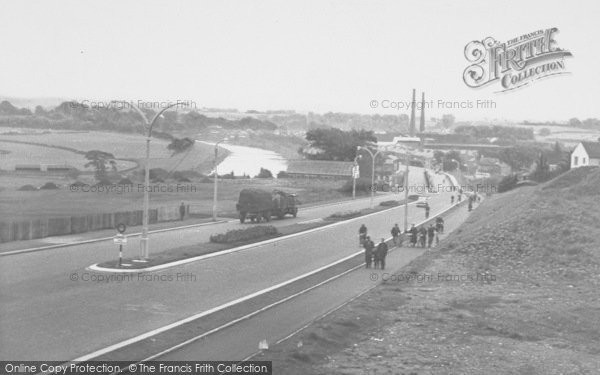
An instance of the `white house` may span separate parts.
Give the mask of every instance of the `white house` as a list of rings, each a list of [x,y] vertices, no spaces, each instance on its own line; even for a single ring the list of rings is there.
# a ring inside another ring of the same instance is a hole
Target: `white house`
[[[600,142],[580,142],[575,148],[572,153],[571,158],[571,168],[576,168],[584,166],[600,166]]]

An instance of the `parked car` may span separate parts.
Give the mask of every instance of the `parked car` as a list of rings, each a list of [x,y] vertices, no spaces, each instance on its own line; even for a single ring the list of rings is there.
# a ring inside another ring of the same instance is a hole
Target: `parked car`
[[[417,202],[416,206],[419,207],[423,208],[427,206],[428,204],[429,197],[428,196],[420,195],[418,199],[417,198]]]

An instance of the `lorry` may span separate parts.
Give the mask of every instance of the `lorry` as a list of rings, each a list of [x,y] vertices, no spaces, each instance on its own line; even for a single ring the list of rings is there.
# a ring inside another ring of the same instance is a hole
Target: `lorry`
[[[295,194],[290,194],[280,190],[275,190],[271,192],[265,190],[253,188],[247,188],[240,191],[239,199],[236,208],[239,213],[240,222],[244,223],[247,218],[252,222],[260,222],[261,220],[270,221],[272,216],[282,219],[286,214],[290,214],[296,218],[298,210],[297,206],[298,202]]]

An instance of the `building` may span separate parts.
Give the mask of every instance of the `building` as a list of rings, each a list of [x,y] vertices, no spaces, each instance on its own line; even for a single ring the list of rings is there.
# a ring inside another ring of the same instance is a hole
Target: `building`
[[[573,151],[571,155],[571,168],[576,168],[584,166],[600,166],[600,142],[580,142]]]
[[[352,179],[352,169],[354,162],[334,161],[304,160],[290,160],[287,167],[286,176],[292,178],[315,178],[338,179]]]

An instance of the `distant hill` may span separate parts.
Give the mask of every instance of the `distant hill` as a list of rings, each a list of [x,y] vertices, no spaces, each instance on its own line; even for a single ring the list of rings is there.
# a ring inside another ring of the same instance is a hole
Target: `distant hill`
[[[17,107],[23,108],[27,108],[33,111],[35,107],[39,105],[46,109],[54,108],[63,102],[68,101],[68,99],[56,97],[23,98],[12,97],[0,95],[0,102],[5,101],[9,102],[13,105]]]

